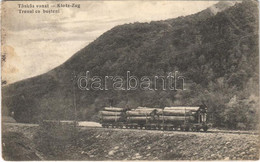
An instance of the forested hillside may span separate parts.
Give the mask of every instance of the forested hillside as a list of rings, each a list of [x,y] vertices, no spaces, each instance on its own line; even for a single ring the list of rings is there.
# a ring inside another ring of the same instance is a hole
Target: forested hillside
[[[76,102],[78,120],[97,120],[97,111],[110,104],[108,100],[113,100],[113,106],[123,107],[127,106],[132,107],[140,106],[155,107],[161,107],[177,105],[199,105],[204,102],[209,108],[209,116],[214,125],[220,127],[243,129],[253,129],[257,126],[258,120],[259,94],[258,80],[259,76],[258,35],[258,3],[254,1],[245,1],[215,14],[208,9],[194,15],[161,21],[155,21],[148,23],[134,23],[117,26],[106,32],[90,44],[72,56],[67,62],[45,74],[3,87],[3,113],[7,114],[14,110],[15,119],[20,122],[36,122],[42,119],[73,119],[73,85],[71,80],[73,71],[78,76],[85,75],[85,71],[89,71],[94,75],[100,76],[111,75],[125,76],[127,70],[137,77],[146,76],[166,76],[170,72],[178,71],[185,79],[187,86],[184,91],[172,91],[168,90],[146,91],[141,90],[129,91],[118,91],[114,90],[102,91],[83,91],[76,87]]]

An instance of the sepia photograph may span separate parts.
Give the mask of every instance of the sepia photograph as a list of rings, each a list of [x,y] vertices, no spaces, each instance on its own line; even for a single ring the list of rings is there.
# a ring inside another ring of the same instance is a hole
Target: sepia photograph
[[[163,161],[183,160],[188,161],[224,161],[259,160],[260,145],[259,140],[259,107],[259,0],[146,0],[80,0],[76,1],[64,0],[2,0],[1,5],[1,157],[4,161]]]

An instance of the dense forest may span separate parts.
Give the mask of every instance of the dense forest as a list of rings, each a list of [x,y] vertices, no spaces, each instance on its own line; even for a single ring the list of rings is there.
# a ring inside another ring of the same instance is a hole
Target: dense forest
[[[45,74],[28,79],[3,87],[3,114],[7,115],[14,110],[14,118],[19,122],[37,122],[42,119],[73,119],[74,98],[76,102],[78,120],[98,120],[97,114],[104,106],[131,107],[143,106],[152,107],[159,107],[183,105],[195,105],[206,104],[208,108],[210,121],[217,127],[223,127],[233,129],[254,129],[258,126],[259,106],[259,91],[258,23],[258,1],[244,1],[215,14],[209,8],[194,15],[161,21],[153,21],[149,23],[134,23],[117,26],[106,32],[87,46],[79,51],[63,64]],[[87,91],[80,90],[73,80],[73,71],[77,77],[84,75],[89,70],[93,75],[104,76],[108,75],[125,77],[127,70],[137,77],[146,76],[166,76],[170,72],[178,71],[185,78],[186,86],[184,91],[156,90],[148,90],[120,91],[116,90],[100,91],[91,90]]]

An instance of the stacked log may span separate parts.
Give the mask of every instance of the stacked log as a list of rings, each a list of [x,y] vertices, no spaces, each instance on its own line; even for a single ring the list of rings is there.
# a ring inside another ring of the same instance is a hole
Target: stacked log
[[[151,112],[155,110],[158,112],[162,112],[164,110],[161,108],[156,108],[142,107],[138,107],[134,110],[150,111],[151,111]]]
[[[129,116],[131,117],[127,117],[128,121],[141,122],[147,121],[151,119],[151,117],[149,116]]]
[[[125,111],[127,110],[123,108],[109,107],[105,107],[103,111],[100,111],[100,117],[103,122],[117,122],[124,121],[125,115]]]
[[[200,107],[165,107],[162,114],[168,116],[172,116],[170,115],[176,116],[174,115],[179,116],[186,116],[193,115],[198,111]]]
[[[159,116],[159,120],[163,121],[168,122],[191,120],[195,120],[194,114],[199,110],[199,107],[165,107],[163,111],[162,112],[158,112]]]
[[[123,115],[123,112],[119,112],[105,111],[100,111],[100,115],[105,116],[119,116]]]
[[[193,111],[198,111],[200,107],[165,107],[164,110],[180,110]]]
[[[158,112],[159,115],[170,116],[183,116],[192,115],[196,113],[196,112],[185,110],[164,110],[160,112]]]
[[[151,120],[151,118],[153,114],[154,111],[156,113],[158,111],[157,108],[151,108],[143,107],[139,107],[135,109],[133,109],[131,110],[126,112],[127,118],[127,120],[132,122],[138,122],[136,123],[140,122],[144,123],[150,120]],[[161,110],[162,112],[162,109]]]
[[[120,116],[102,116],[102,120],[108,122],[115,122],[123,120],[122,119],[122,117]]]
[[[133,109],[131,110],[126,112],[126,115],[129,116],[150,116],[150,114],[155,110],[151,109]]]
[[[170,121],[183,121],[188,120],[192,120],[196,119],[192,116],[160,116],[159,119],[161,121],[167,121],[165,122]]]
[[[107,111],[119,112],[123,112],[127,109],[123,108],[111,107],[106,107],[103,109]]]

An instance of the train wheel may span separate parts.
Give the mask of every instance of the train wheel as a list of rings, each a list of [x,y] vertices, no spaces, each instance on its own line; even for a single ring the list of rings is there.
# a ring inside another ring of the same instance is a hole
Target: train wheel
[[[186,126],[185,131],[189,131],[190,129],[191,128],[187,127]]]
[[[206,132],[207,132],[208,128],[207,127],[203,127],[203,131]]]

